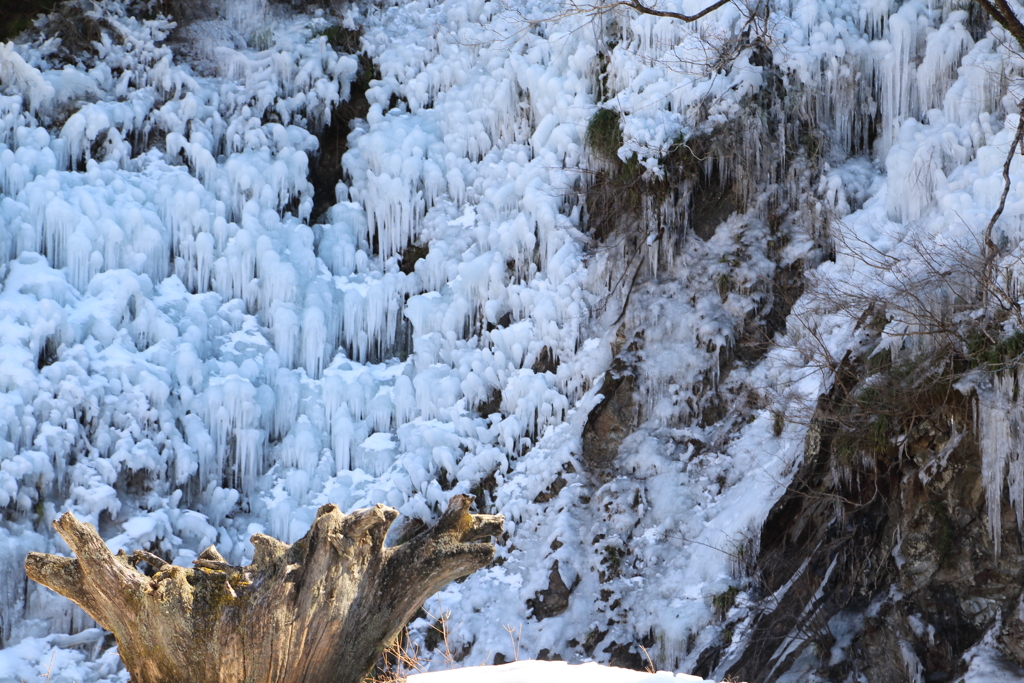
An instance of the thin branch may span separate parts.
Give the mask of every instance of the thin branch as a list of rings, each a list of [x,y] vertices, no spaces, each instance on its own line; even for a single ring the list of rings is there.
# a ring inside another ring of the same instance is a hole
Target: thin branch
[[[1013,10],[1009,6],[1006,0],[977,0],[986,13],[1013,35],[1019,44],[1024,48],[1024,24]]]
[[[612,6],[625,6],[644,14],[675,19],[688,23],[692,23],[712,12],[729,3],[732,0],[719,0],[694,15],[685,15],[677,12],[663,11],[649,7],[641,3],[640,0],[630,0],[616,3]]]
[[[1019,119],[1014,138],[1004,163],[1003,172],[1004,186],[1000,201],[985,230],[984,239],[986,252],[983,275],[983,281],[992,282],[992,270],[999,252],[999,248],[992,239],[992,232],[1005,207],[1005,203],[1011,187],[1010,170],[1011,164],[1018,148],[1024,138],[1024,120]],[[1022,102],[1020,109],[1022,116],[1024,116],[1024,102]],[[1019,304],[1013,302],[1017,307],[1019,313]],[[988,0],[980,0],[984,3]]]

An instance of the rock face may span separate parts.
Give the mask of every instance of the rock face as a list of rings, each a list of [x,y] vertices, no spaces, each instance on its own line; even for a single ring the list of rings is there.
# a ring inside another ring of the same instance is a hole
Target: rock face
[[[583,434],[583,457],[591,467],[601,469],[609,467],[614,460],[623,441],[635,428],[638,416],[633,394],[634,386],[634,377],[630,374],[619,375],[609,370],[605,377],[602,392],[605,398],[589,415]]]
[[[535,598],[527,601],[527,606],[531,608],[533,616],[538,620],[563,614],[568,609],[570,596],[578,581],[571,586],[566,585],[558,569],[558,561],[556,560],[551,570],[548,587],[538,593]]]
[[[1024,554],[1013,513],[1004,500],[1002,526],[1004,541],[998,558],[994,554],[981,478],[981,455],[971,432],[970,407],[962,398],[936,408],[933,418],[920,421],[892,456],[845,465],[831,416],[838,399],[834,394],[819,407],[806,447],[806,459],[786,494],[777,502],[763,525],[756,576],[762,601],[743,619],[751,630],[743,649],[727,669],[732,680],[773,681],[794,667],[810,645],[817,654],[816,674],[826,680],[911,681],[954,681],[965,671],[964,654],[991,632],[1009,668],[1024,666],[1024,626],[1020,614],[1024,576]],[[709,669],[719,666],[720,652],[709,652]]]

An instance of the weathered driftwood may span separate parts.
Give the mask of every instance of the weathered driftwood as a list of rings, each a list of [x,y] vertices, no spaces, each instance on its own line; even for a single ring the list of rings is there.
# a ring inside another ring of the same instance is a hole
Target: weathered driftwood
[[[345,515],[334,505],[323,506],[307,535],[291,546],[261,533],[251,537],[255,550],[251,566],[230,566],[212,545],[188,568],[172,565],[145,551],[112,554],[94,528],[67,513],[52,524],[78,559],[31,552],[26,559],[27,576],[77,603],[117,639],[119,651],[134,683],[360,683],[424,600],[448,583],[487,565],[495,549],[485,538],[503,532],[502,516],[469,514],[472,496],[455,495],[437,525],[397,547],[384,548],[384,538],[398,511],[382,505]],[[150,578],[135,568],[143,560],[157,570]]]

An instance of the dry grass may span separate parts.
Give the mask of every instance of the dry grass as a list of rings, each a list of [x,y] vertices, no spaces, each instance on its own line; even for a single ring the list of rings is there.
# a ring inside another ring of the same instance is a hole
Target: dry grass
[[[441,663],[447,669],[455,668],[456,658],[452,651],[449,639],[451,611],[444,609],[438,600],[438,613],[436,617],[428,612],[427,616],[434,621],[430,627],[436,636],[438,645],[429,652],[422,652],[417,645],[410,644],[407,630],[403,631],[395,642],[385,650],[374,672],[366,679],[364,683],[402,683],[411,675],[425,672],[435,664]]]
[[[47,670],[44,674],[40,674],[39,678],[43,678],[45,683],[49,683],[52,673],[53,665],[56,653],[56,651],[52,651],[51,655]],[[25,683],[24,679],[19,679],[20,683]]]
[[[374,672],[365,679],[364,683],[402,683],[411,675],[439,669],[454,669],[463,658],[465,651],[460,653],[453,650],[450,636],[457,627],[451,625],[451,610],[446,610],[438,600],[437,614],[425,613],[432,622],[423,651],[409,640],[408,631],[403,631],[395,643],[385,650]],[[507,624],[502,626],[509,635],[512,652],[512,661],[519,661],[521,647],[522,625],[517,628]],[[489,664],[489,653],[481,664]]]
[[[95,44],[102,42],[104,33],[116,42],[120,39],[120,35],[103,15],[89,3],[79,0],[69,0],[54,6],[54,10],[38,24],[39,29],[46,37],[56,37],[60,39],[59,56],[69,62],[77,62],[84,56],[94,56],[96,52]]]

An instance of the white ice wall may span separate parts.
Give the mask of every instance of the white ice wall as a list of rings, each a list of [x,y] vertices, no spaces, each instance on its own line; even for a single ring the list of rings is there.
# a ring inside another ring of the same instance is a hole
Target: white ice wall
[[[744,14],[731,4],[694,27],[622,11],[595,21],[541,0],[510,10],[482,0],[417,0],[374,9],[359,17],[365,48],[382,72],[366,93],[371,110],[352,130],[335,206],[313,227],[309,163],[334,106],[349,97],[359,62],[330,48],[316,17],[273,16],[270,49],[212,49],[220,74],[200,76],[158,44],[169,25],[127,17],[116,0],[97,4],[118,33],[100,47],[95,66],[55,65],[43,43],[0,46],[0,566],[16,573],[26,550],[63,551],[46,524],[66,508],[97,526],[113,546],[144,547],[185,563],[210,542],[233,562],[244,562],[256,530],[293,541],[306,531],[317,506],[331,501],[346,509],[382,502],[429,522],[454,493],[476,491],[481,505],[505,513],[510,534],[497,565],[438,596],[460,626],[451,639],[475,664],[512,649],[604,658],[606,644],[655,639],[649,650],[659,666],[686,669],[719,632],[709,597],[738,582],[729,551],[754,534],[801,452],[802,429],[793,423],[777,434],[771,410],[814,399],[831,378],[806,372],[795,331],[756,367],[734,371],[724,392],[756,387],[765,401],[713,429],[701,424],[694,402],[721,386],[721,363],[773,273],[763,212],[732,216],[709,241],[648,242],[650,264],[628,310],[616,282],[624,254],[588,243],[579,198],[591,162],[581,140],[599,94],[594,73],[605,54],[609,105],[624,113],[624,157],[636,152],[652,173],[671,140],[742,117],[746,103],[766,85],[765,72],[745,50],[717,69],[707,67],[707,46],[743,31]],[[910,228],[938,236],[977,229],[1000,193],[1005,83],[1017,64],[990,36],[974,42],[963,12],[919,2],[805,3],[775,8],[770,51],[789,99],[830,141],[824,176],[774,179],[808,194],[817,218],[793,218],[782,266],[808,255],[815,245],[798,227],[830,214],[878,249],[889,250]],[[55,681],[115,679],[113,657],[47,634],[75,632],[92,624],[65,603],[19,581],[7,584],[0,608],[6,670],[28,678],[55,651]],[[621,323],[644,332],[642,428],[625,443],[618,478],[588,472],[580,456],[581,433]],[[567,613],[537,622],[525,603],[547,584],[555,561],[563,581],[576,585]],[[839,357],[852,343],[848,321],[824,316],[817,331]],[[856,259],[841,252],[821,277],[866,278]],[[1019,240],[1020,193],[1014,188],[1002,230]],[[748,160],[774,151],[755,135],[737,152]],[[410,271],[399,263],[410,241],[428,250]],[[560,475],[568,484],[544,503],[535,502]],[[726,276],[728,292],[709,285]],[[412,352],[398,357],[408,333]],[[668,3],[691,12],[697,2]]]

